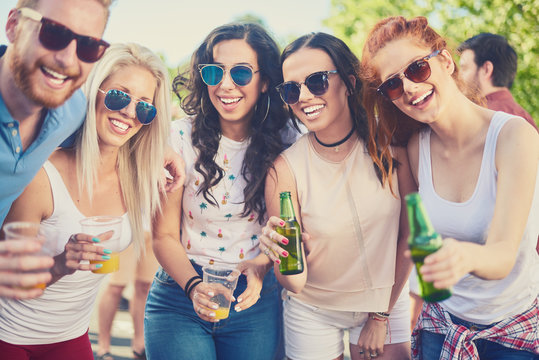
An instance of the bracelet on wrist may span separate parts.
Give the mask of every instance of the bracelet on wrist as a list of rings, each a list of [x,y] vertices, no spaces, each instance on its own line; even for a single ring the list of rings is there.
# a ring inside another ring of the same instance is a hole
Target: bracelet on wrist
[[[198,279],[202,280],[201,276],[200,275],[196,275],[192,277],[186,282],[184,289],[184,293],[185,291],[186,295],[191,285],[194,281]]]
[[[373,314],[375,314],[380,317],[383,318],[387,318],[385,319],[389,318],[390,314],[385,312],[376,312]]]
[[[186,294],[187,298],[191,300],[190,295],[190,294],[195,287],[199,284],[203,282],[203,280],[202,279],[198,279],[192,283],[186,292]]]

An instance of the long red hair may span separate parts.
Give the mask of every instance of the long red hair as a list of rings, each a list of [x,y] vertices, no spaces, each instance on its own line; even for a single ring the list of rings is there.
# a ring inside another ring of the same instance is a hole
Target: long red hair
[[[447,49],[447,43],[436,31],[429,26],[426,17],[418,17],[408,20],[401,16],[385,18],[377,23],[369,33],[363,49],[360,72],[364,84],[363,101],[367,116],[369,127],[368,151],[371,157],[382,173],[384,179],[388,179],[391,184],[391,174],[393,166],[393,161],[390,150],[390,145],[405,146],[412,134],[427,125],[418,122],[401,111],[389,100],[377,93],[376,89],[381,83],[380,75],[374,66],[372,62],[377,53],[388,43],[405,37],[433,51]],[[464,85],[458,78],[458,69],[455,63],[455,70],[452,75],[459,88],[474,102],[480,103],[480,97]],[[389,165],[389,171],[385,170],[384,164]]]

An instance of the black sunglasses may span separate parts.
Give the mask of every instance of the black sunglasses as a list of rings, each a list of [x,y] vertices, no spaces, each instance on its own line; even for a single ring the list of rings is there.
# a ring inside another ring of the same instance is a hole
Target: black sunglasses
[[[39,33],[39,41],[46,49],[56,51],[64,49],[70,44],[74,38],[77,42],[77,46],[76,50],[78,58],[82,61],[88,63],[92,63],[98,61],[103,55],[105,51],[109,46],[108,43],[100,39],[88,36],[79,35],[60,23],[44,17],[38,12],[29,8],[23,7],[18,10],[21,15],[30,19],[41,23],[41,27]]]
[[[304,81],[300,83],[292,81],[285,82],[277,86],[276,88],[284,102],[289,105],[295,105],[299,100],[301,89],[301,85],[305,84],[309,91],[316,96],[320,96],[327,92],[329,87],[328,76],[339,72],[336,70],[332,70],[330,71],[322,71],[313,73],[307,76]]]
[[[131,103],[132,99],[137,100],[136,108],[136,112],[137,118],[141,124],[146,125],[150,124],[156,115],[156,109],[154,105],[140,99],[132,96],[122,90],[114,89],[108,90],[106,93],[103,89],[98,89],[101,93],[105,94],[104,103],[107,109],[114,111],[118,111],[126,107]]]
[[[209,86],[215,86],[219,84],[223,79],[226,71],[226,66],[219,64],[199,64],[198,67],[202,79],[205,84]],[[244,86],[248,85],[251,81],[253,77],[254,73],[261,71],[259,70],[255,71],[250,67],[246,65],[235,65],[229,68],[229,72],[233,82],[238,86]]]
[[[409,65],[407,67],[402,73],[388,79],[377,88],[377,92],[381,94],[392,101],[398,99],[403,95],[404,91],[403,83],[402,79],[404,76],[415,83],[426,81],[431,76],[431,69],[428,60],[436,56],[440,53],[440,50],[436,50],[427,56],[413,62]]]

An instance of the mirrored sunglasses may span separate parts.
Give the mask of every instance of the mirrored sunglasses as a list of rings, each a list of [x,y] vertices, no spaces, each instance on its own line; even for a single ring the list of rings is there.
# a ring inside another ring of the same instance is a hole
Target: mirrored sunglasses
[[[431,69],[428,60],[436,56],[440,53],[440,50],[436,50],[427,56],[413,62],[400,74],[388,79],[377,88],[377,92],[384,96],[391,101],[398,99],[403,95],[404,91],[402,78],[405,77],[414,82],[417,83],[425,81],[431,76]]]
[[[320,96],[326,93],[329,87],[329,83],[328,79],[329,75],[338,73],[337,69],[329,71],[322,71],[313,73],[307,76],[304,81],[300,83],[292,81],[285,82],[277,86],[276,88],[284,102],[289,105],[294,105],[299,101],[301,90],[301,85],[304,84],[313,95]]]
[[[222,81],[226,71],[227,71],[224,65],[216,64],[199,64],[198,67],[201,77],[204,83],[209,86],[216,86]],[[246,65],[233,65],[228,71],[231,77],[233,82],[238,86],[244,86],[248,85],[251,81],[254,74],[260,71],[260,70],[255,71],[250,67]]]
[[[105,94],[104,103],[107,109],[114,111],[118,111],[126,107],[131,103],[132,99],[137,100],[136,107],[136,112],[137,118],[141,124],[146,125],[150,124],[156,115],[156,109],[154,105],[140,99],[133,97],[127,93],[123,91],[116,89],[111,89],[106,92],[102,89],[98,89],[101,93]]]
[[[38,37],[40,42],[46,49],[56,51],[64,49],[75,39],[77,43],[76,53],[79,59],[84,62],[91,63],[98,61],[103,55],[105,51],[109,46],[108,43],[100,39],[88,36],[79,35],[60,23],[44,17],[38,12],[29,8],[23,7],[18,10],[21,15],[30,19],[41,23],[41,25]]]

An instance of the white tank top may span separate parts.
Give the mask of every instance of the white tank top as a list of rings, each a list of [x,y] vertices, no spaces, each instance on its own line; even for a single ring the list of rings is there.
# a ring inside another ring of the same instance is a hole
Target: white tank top
[[[514,267],[507,277],[500,280],[484,280],[470,274],[466,275],[454,286],[453,296],[441,303],[442,306],[457,317],[480,324],[490,324],[520,313],[529,308],[538,295],[539,269],[539,257],[535,249],[539,230],[539,170],[534,195],[525,231],[518,252]],[[445,200],[436,193],[432,181],[430,145],[430,127],[419,134],[419,163],[418,170],[419,192],[435,229],[445,238],[450,237],[460,240],[481,244],[485,243],[495,206],[497,185],[497,172],[495,161],[497,139],[500,131],[507,121],[516,116],[496,111],[491,121],[485,142],[480,172],[475,189],[470,199],[460,203]]]
[[[95,274],[89,271],[77,271],[73,274],[65,276],[47,288],[41,297],[28,300],[13,300],[0,298],[0,339],[8,343],[25,345],[32,344],[49,344],[68,340],[81,336],[87,331],[96,296],[100,285],[105,275],[101,274]],[[54,205],[53,215],[40,223],[49,239],[54,235],[60,239],[55,255],[62,253],[70,235],[81,232],[79,221],[85,217],[74,204],[66,187],[59,173],[52,163],[47,161],[44,166],[50,182]],[[131,230],[128,216],[124,213],[122,235],[120,239],[120,249],[125,249],[131,241]]]

